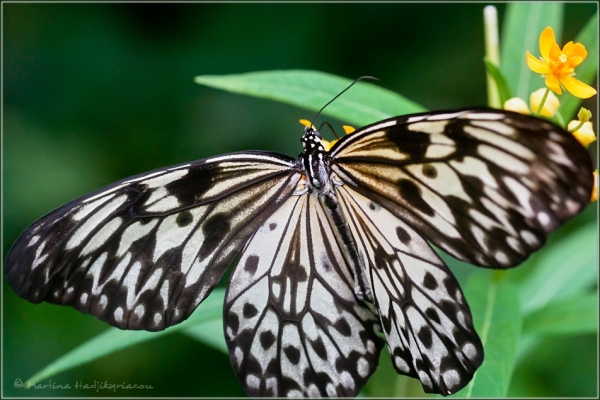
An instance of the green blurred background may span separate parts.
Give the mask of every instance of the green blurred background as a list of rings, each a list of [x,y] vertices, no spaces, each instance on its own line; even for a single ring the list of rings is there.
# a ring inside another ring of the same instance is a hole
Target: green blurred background
[[[263,149],[295,155],[301,150],[299,118],[311,118],[313,113],[265,100],[250,98],[202,87],[192,82],[195,75],[236,73],[280,69],[315,69],[351,78],[366,75],[378,76],[380,85],[400,93],[432,110],[486,104],[482,15],[484,4],[18,4],[3,4],[3,257],[22,230],[42,215],[72,199],[117,180],[155,168],[238,150]],[[58,384],[101,381],[151,384],[154,391],[26,390],[14,388],[15,379],[25,380],[51,361],[109,327],[102,322],[68,308],[44,304],[35,306],[18,298],[3,279],[3,395],[12,396],[244,396],[229,364],[228,357],[178,333],[128,349],[52,378]],[[539,358],[518,368],[514,375],[523,389],[514,395],[563,396],[596,395],[596,335],[552,340],[539,346]],[[566,4],[563,37],[572,39],[596,9],[596,4]],[[557,360],[549,349],[562,347],[564,357]],[[560,371],[569,371],[563,383]],[[504,3],[497,6],[502,19]]]

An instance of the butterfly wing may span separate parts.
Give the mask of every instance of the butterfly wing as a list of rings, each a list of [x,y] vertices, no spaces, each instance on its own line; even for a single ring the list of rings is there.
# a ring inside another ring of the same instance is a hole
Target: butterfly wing
[[[458,283],[447,267],[424,239],[407,224],[390,212],[344,184],[337,189],[337,194],[360,252],[364,255],[369,279],[394,367],[399,373],[420,379],[425,391],[431,393],[451,394],[463,388],[472,378],[474,373],[483,361],[483,346],[473,326],[470,310]]]
[[[19,295],[35,303],[44,301],[72,306],[120,328],[133,329],[160,330],[185,320],[217,283],[235,255],[262,222],[293,192],[300,177],[293,159],[278,154],[245,152],[229,154],[153,171],[117,182],[65,205],[38,220],[21,235],[8,254],[5,267],[8,282]]]
[[[526,259],[530,253],[542,246],[548,234],[556,229],[561,223],[577,214],[589,201],[593,184],[591,160],[587,152],[570,133],[546,121],[515,113],[488,109],[420,114],[383,121],[347,135],[335,144],[330,153],[332,168],[339,178],[360,193],[386,208],[436,245],[458,258],[484,267],[503,268],[514,266]]]
[[[224,328],[232,365],[247,394],[251,396],[266,396],[355,397],[375,369],[382,344],[376,314],[371,305],[357,301],[353,290],[354,284],[322,205],[315,195],[291,196],[257,231],[246,246],[231,277],[225,301]]]

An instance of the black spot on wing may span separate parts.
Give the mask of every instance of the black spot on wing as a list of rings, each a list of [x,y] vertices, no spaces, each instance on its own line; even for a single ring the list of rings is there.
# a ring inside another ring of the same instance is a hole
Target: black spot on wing
[[[245,265],[244,263],[244,268],[247,272],[251,274],[255,274],[258,267],[259,257],[256,255],[250,255],[246,260]]]
[[[398,183],[398,187],[400,192],[400,196],[405,199],[416,209],[425,214],[431,216],[432,216],[436,213],[431,207],[422,197],[421,190],[413,181],[406,179],[401,179]]]
[[[178,212],[175,223],[180,227],[184,227],[188,225],[193,221],[193,217],[190,211],[184,211],[179,213]]]
[[[440,324],[440,320],[439,316],[437,312],[434,308],[427,308],[426,312],[425,310],[425,316],[426,314],[427,318],[437,323],[438,324]]]
[[[264,350],[267,350],[272,346],[276,339],[275,335],[270,331],[263,331],[260,335],[260,341],[261,345]]]
[[[322,359],[327,361],[327,351],[325,345],[320,337],[315,340],[310,342],[316,354]]]
[[[214,251],[228,234],[231,226],[229,216],[222,213],[218,213],[209,218],[202,224],[202,228],[204,235],[204,240],[200,248],[198,257],[202,259],[213,253]]]
[[[351,328],[346,319],[342,318],[341,318],[333,324],[333,327],[344,336],[349,337],[351,336],[352,332]]]
[[[300,359],[300,352],[296,347],[290,346],[285,346],[287,347],[283,348],[284,353],[289,360],[292,364],[297,365]]]
[[[429,164],[426,164],[422,166],[422,171],[423,175],[429,178],[433,178],[432,179],[437,177],[437,170],[433,165]]]
[[[423,286],[427,288],[427,289],[434,290],[438,287],[438,284],[436,279],[430,272],[426,272],[426,273],[423,279]]]
[[[418,337],[421,342],[425,347],[425,348],[430,349],[433,343],[432,338],[431,328],[427,326],[423,327],[419,330]]]
[[[396,228],[396,234],[399,240],[403,243],[407,245],[409,244],[411,240],[411,236],[409,234],[406,230],[399,226],[397,227]]]
[[[254,317],[258,312],[258,311],[255,306],[249,303],[245,303],[243,307],[243,314],[244,318],[249,319]]]

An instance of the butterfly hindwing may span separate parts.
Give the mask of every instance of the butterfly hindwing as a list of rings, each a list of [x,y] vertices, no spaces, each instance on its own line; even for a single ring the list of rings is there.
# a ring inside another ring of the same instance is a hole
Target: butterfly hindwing
[[[342,397],[355,396],[375,369],[382,344],[376,315],[371,305],[358,302],[353,291],[354,284],[324,210],[315,195],[305,194],[290,197],[283,206],[262,225],[246,246],[232,275],[226,298],[224,327],[232,364],[247,393],[252,396],[325,396]]]
[[[5,267],[8,281],[18,294],[35,303],[42,301],[70,305],[83,312],[91,314],[120,328],[158,330],[185,320],[217,283],[237,252],[260,223],[292,193],[300,176],[294,169],[294,159],[267,153],[226,155],[154,171],[120,181],[74,201],[50,213],[29,227],[17,241],[9,253]]]
[[[393,364],[399,373],[420,379],[426,392],[449,394],[458,391],[468,383],[483,360],[483,347],[473,326],[470,310],[458,283],[450,271],[425,240],[407,224],[382,207],[346,186],[341,186],[337,191],[360,250],[365,255],[368,274]]]
[[[332,168],[342,181],[389,210],[410,225],[420,234],[457,258],[485,267],[504,268],[515,266],[544,244],[546,236],[566,220],[577,214],[589,200],[592,187],[592,165],[589,155],[570,133],[546,121],[514,113],[487,109],[428,113],[390,119],[368,126],[342,138],[331,150]]]

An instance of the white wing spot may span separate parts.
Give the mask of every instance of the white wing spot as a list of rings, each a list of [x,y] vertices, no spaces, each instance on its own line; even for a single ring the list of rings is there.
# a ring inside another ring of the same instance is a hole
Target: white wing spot
[[[337,397],[337,392],[334,386],[330,383],[328,383],[326,387],[326,391],[329,397]]]
[[[349,389],[354,389],[355,387],[355,382],[350,373],[346,371],[343,371],[340,375],[340,381],[343,386]]]
[[[173,172],[167,173],[163,175],[140,182],[140,183],[145,185],[149,188],[155,188],[162,187],[174,181],[179,179],[189,173],[189,169],[182,169],[180,170],[174,170]]]
[[[146,211],[151,212],[164,212],[176,209],[180,207],[180,203],[175,196],[167,196],[146,208]]]
[[[397,368],[401,371],[406,373],[410,372],[410,368],[406,361],[402,358],[398,356],[395,356],[394,359],[394,363],[396,367]]]
[[[75,213],[71,217],[72,220],[77,221],[81,220],[88,215],[97,208],[115,196],[115,194],[110,195],[112,196],[107,196],[99,199],[82,207]],[[106,191],[105,193],[100,194],[100,196],[107,195]],[[91,199],[86,200],[90,201]]]
[[[40,238],[40,236],[38,235],[36,235],[32,237],[29,242],[27,246],[29,247],[35,244]]]
[[[543,212],[538,212],[537,217],[538,221],[544,226],[547,226],[550,222],[550,217],[547,213]]]
[[[510,262],[509,258],[508,257],[505,253],[501,251],[497,251],[494,255],[494,257],[500,264],[504,265],[508,265]]]
[[[115,217],[106,224],[91,238],[82,250],[80,254],[81,256],[85,256],[91,253],[99,248],[108,242],[111,237],[117,230],[121,225],[123,221],[121,217]]]
[[[369,375],[370,370],[368,361],[364,358],[362,357],[358,359],[357,364],[357,371],[360,376],[364,378],[365,377]]]
[[[455,369],[450,369],[442,373],[443,379],[447,387],[454,387],[460,383],[460,377],[459,375]]]
[[[531,232],[526,230],[523,230],[520,232],[521,236],[525,242],[526,243],[531,246],[538,246],[540,243],[535,235]]]
[[[100,298],[99,303],[100,308],[104,309],[107,306],[108,302],[107,296],[103,294]]]
[[[154,321],[155,325],[159,325],[162,319],[162,315],[159,313],[155,313],[154,317]]]
[[[376,347],[374,342],[370,340],[368,340],[366,346],[368,352],[370,353],[374,353],[376,351]]]
[[[409,131],[422,132],[430,134],[439,134],[443,133],[445,128],[449,121],[444,119],[439,121],[432,122],[431,118],[427,121],[417,122],[406,125]]]
[[[136,307],[134,310],[135,315],[139,318],[141,319],[145,313],[145,307],[141,304],[137,306]]]
[[[128,200],[128,196],[122,195],[112,200],[93,215],[83,224],[76,230],[67,243],[64,249],[68,250],[74,248],[81,244],[83,240],[89,236],[97,226],[104,222],[108,216]]]
[[[244,354],[242,350],[239,346],[236,346],[236,347],[233,354],[234,356],[234,360],[238,367],[240,367],[242,363],[244,358]]]
[[[82,304],[86,304],[88,298],[88,294],[86,293],[82,293],[82,294],[80,298],[80,303]]]
[[[254,375],[248,375],[246,378],[246,382],[247,386],[253,388],[258,389],[260,386],[260,379]]]
[[[467,343],[463,346],[462,351],[469,359],[475,358],[477,351],[475,347],[472,343]]]
[[[114,312],[114,315],[115,321],[119,322],[122,320],[123,316],[123,310],[121,307],[117,307]]]

